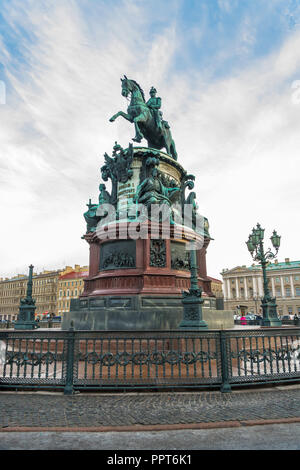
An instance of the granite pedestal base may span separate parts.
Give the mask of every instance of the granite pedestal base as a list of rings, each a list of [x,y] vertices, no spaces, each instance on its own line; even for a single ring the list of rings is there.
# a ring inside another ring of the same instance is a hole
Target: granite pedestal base
[[[183,307],[181,301],[181,297],[169,296],[128,296],[121,297],[101,296],[101,297],[77,299],[71,303],[71,311],[64,314],[62,325],[62,329],[69,329],[72,321],[76,330],[171,330],[178,329],[183,316]],[[234,326],[233,311],[217,310],[212,307],[214,299],[205,298],[204,302],[206,305],[203,309],[203,318],[207,323],[209,329],[231,328]]]

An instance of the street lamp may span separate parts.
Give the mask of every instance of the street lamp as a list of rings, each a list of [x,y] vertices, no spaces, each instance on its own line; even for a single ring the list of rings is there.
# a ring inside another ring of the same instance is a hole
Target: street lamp
[[[189,291],[183,291],[182,303],[183,307],[183,318],[179,326],[180,329],[194,329],[198,330],[207,329],[208,327],[207,323],[203,320],[202,313],[202,305],[204,301],[202,297],[202,289],[198,285],[197,263],[196,252],[196,242],[191,242],[192,245],[190,253],[190,263],[191,281],[191,285]]]
[[[35,299],[32,298],[33,276],[33,267],[35,266],[29,265],[29,274],[27,286],[27,294],[25,298],[20,300],[20,304],[18,318],[15,323],[14,328],[20,330],[29,330],[33,329],[38,328],[38,324],[35,320],[35,309],[36,311]]]
[[[270,238],[273,246],[276,251],[274,255],[270,248],[265,252],[263,243],[265,230],[258,223],[255,229],[254,227],[246,243],[248,249],[254,261],[258,261],[262,267],[263,275],[263,283],[264,295],[262,299],[263,320],[262,323],[263,326],[281,326],[281,322],[278,317],[277,311],[276,298],[271,296],[267,280],[266,269],[268,262],[276,257],[279,249],[281,236],[279,236],[275,230]]]
[[[253,297],[252,298],[255,304],[255,311],[256,315],[258,315],[257,304],[258,301],[263,299],[264,298],[257,295],[253,295]]]

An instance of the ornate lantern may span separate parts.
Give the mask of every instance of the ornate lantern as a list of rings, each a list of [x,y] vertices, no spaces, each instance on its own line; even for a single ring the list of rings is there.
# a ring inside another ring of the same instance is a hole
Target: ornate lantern
[[[255,248],[255,247],[252,241],[252,237],[250,235],[249,238],[247,242],[246,243],[248,249],[251,254],[254,252]]]
[[[280,242],[281,236],[280,237],[274,229],[273,234],[270,238],[273,246],[276,250],[278,250],[280,246]]]
[[[255,230],[256,233],[259,238],[259,240],[263,240],[264,238],[264,233],[265,229],[262,229],[262,228],[258,222],[257,227]]]

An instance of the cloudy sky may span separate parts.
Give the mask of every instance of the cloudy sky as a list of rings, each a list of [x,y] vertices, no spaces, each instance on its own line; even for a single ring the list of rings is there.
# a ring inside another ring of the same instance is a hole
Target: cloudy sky
[[[118,110],[126,111],[127,101],[121,96],[120,77],[124,74],[138,81],[147,94],[153,84],[162,98],[164,117],[170,122],[181,165],[196,176],[196,191],[200,212],[209,219],[212,238],[207,260],[209,275],[219,278],[221,269],[252,263],[244,242],[257,220],[265,227],[268,238],[275,227],[282,238],[279,260],[289,257],[299,261],[300,137],[300,2],[296,0],[81,0],[0,0],[0,123],[0,202],[1,210],[0,277],[28,271],[27,266],[32,263],[37,271],[88,262],[88,245],[80,238],[85,231],[84,213],[89,197],[96,201],[104,152],[110,153],[115,139],[125,147],[134,135],[132,125],[121,118],[112,124],[108,120]]]

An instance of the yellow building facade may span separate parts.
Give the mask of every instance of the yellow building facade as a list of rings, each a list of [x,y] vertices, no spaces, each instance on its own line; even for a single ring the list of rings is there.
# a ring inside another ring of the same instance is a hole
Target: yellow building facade
[[[75,265],[74,269],[69,266],[62,270],[49,271],[45,270],[39,274],[33,273],[33,288],[32,295],[36,302],[36,315],[40,320],[49,316],[61,315],[65,311],[69,311],[70,303],[70,298],[77,298],[83,290],[83,278],[88,275],[88,266]],[[26,296],[28,276],[23,274],[19,274],[11,278],[0,278],[0,321],[16,321],[19,310],[20,300]]]
[[[56,316],[63,316],[64,312],[69,312],[71,299],[75,299],[79,297],[82,293],[84,289],[84,280],[88,275],[88,266],[75,265],[74,269],[73,267],[67,266],[64,271],[60,273],[57,290],[57,297]]]
[[[210,281],[211,279],[211,290],[213,294],[214,294],[216,298],[223,298],[223,284],[221,280],[215,278],[209,277],[208,278]]]

